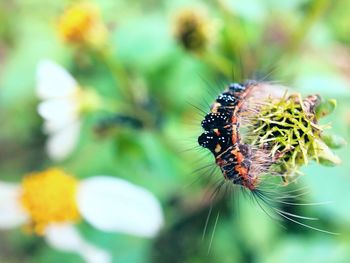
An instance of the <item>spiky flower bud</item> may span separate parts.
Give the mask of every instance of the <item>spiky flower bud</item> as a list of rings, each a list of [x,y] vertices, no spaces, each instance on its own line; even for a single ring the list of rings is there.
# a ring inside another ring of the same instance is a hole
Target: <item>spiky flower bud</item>
[[[174,26],[174,34],[176,39],[186,50],[195,52],[204,50],[207,46],[209,42],[210,34],[210,25],[209,20],[205,13],[200,10],[192,9],[185,9],[176,14]]]
[[[298,173],[300,166],[308,164],[311,159],[325,165],[336,165],[340,163],[340,158],[331,151],[329,146],[333,146],[332,148],[340,147],[344,143],[323,135],[323,128],[319,123],[319,118],[329,114],[334,110],[336,104],[335,100],[330,100],[323,102],[319,96],[315,95],[309,96],[303,99],[299,94],[286,95],[278,99],[270,97],[261,105],[252,119],[251,125],[248,129],[247,134],[248,143],[258,148],[270,150],[274,164],[272,169],[283,175],[285,180],[288,181],[293,176]]]

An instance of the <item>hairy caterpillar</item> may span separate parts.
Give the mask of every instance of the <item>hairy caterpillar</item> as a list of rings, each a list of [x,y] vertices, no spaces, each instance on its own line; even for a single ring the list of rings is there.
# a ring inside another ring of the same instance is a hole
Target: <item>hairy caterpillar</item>
[[[317,95],[312,95],[302,99],[300,95],[296,94],[289,95],[285,87],[254,81],[247,81],[243,83],[231,83],[215,100],[210,109],[201,122],[204,131],[198,138],[198,144],[202,147],[207,149],[213,154],[216,164],[220,169],[225,181],[241,187],[249,191],[262,209],[269,215],[277,214],[283,218],[303,226],[326,233],[332,233],[327,231],[310,226],[299,221],[300,219],[309,220],[314,220],[314,218],[305,217],[284,211],[279,209],[278,205],[312,205],[296,203],[295,198],[302,195],[297,191],[286,191],[278,193],[277,188],[287,183],[289,179],[301,165],[307,164],[309,159],[319,161],[323,157],[325,149],[322,140],[322,128],[317,124],[316,108],[321,102],[321,98]],[[282,178],[282,184],[274,186],[268,190],[263,190],[261,186],[269,178],[277,176]]]
[[[252,93],[261,93],[266,87],[254,81],[249,81],[243,84],[235,83],[231,83],[223,93],[219,95],[211,107],[210,111],[201,122],[202,127],[205,131],[198,138],[199,145],[210,150],[213,154],[217,164],[220,168],[225,179],[230,181],[234,184],[240,185],[251,190],[255,190],[259,184],[258,175],[268,171],[272,163],[272,159],[265,150],[257,150],[242,141],[240,134],[240,128],[241,122],[248,116],[243,116],[248,110],[249,98],[258,95]]]

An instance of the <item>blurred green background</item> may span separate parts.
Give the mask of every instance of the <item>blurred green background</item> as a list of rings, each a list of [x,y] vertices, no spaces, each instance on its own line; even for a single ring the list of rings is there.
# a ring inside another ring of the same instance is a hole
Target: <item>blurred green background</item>
[[[350,1],[304,0],[186,1],[164,0],[94,1],[101,11],[103,21],[110,32],[107,41],[109,51],[108,60],[120,65],[129,82],[129,87],[121,87],[121,81],[115,80],[106,62],[91,48],[69,45],[60,39],[57,32],[57,21],[64,11],[73,1],[0,1],[0,180],[18,183],[25,174],[52,166],[59,166],[80,178],[103,174],[123,178],[148,189],[156,195],[164,208],[166,224],[159,236],[151,240],[120,234],[102,233],[84,223],[79,226],[85,237],[95,244],[112,252],[115,262],[312,262],[350,262],[350,152],[347,147],[337,152],[343,161],[339,167],[325,167],[313,164],[303,169],[304,175],[296,183],[298,188],[307,187],[307,202],[332,201],[327,205],[285,208],[294,213],[320,218],[312,225],[341,234],[330,235],[311,230],[289,222],[278,222],[270,218],[248,198],[240,197],[238,207],[232,199],[215,199],[207,230],[204,229],[211,202],[210,198],[214,185],[206,180],[211,169],[197,169],[214,162],[207,152],[198,148],[196,138],[201,132],[201,110],[208,111],[211,101],[229,81],[241,81],[245,79],[263,79],[289,86],[303,94],[319,94],[326,98],[335,98],[339,102],[336,111],[323,122],[332,124],[332,132],[350,140]],[[50,161],[45,151],[46,136],[42,133],[42,120],[35,110],[39,101],[35,94],[36,65],[42,58],[49,58],[64,66],[83,86],[94,88],[104,97],[114,102],[117,109],[126,104],[128,111],[142,122],[141,128],[121,122],[108,122],[111,113],[99,112],[86,116],[78,145],[71,156],[63,162],[57,163]],[[41,238],[25,234],[19,229],[0,232],[0,263],[23,262],[82,262],[81,258],[73,254],[58,252],[48,246]],[[180,25],[178,18],[184,8],[198,14],[205,31],[198,42],[186,44],[191,38],[178,38],[186,24]],[[122,97],[122,89],[139,95],[141,99],[131,104]],[[140,111],[147,116],[146,120],[137,115]],[[215,180],[221,179],[217,172]]]

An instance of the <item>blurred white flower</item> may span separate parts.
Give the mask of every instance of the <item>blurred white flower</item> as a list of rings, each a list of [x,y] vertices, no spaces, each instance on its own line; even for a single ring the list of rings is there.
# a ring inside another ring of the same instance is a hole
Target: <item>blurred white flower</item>
[[[78,84],[72,76],[63,68],[57,64],[49,60],[43,60],[38,64],[37,71],[37,95],[42,101],[38,106],[38,113],[44,120],[44,132],[49,135],[48,141],[46,146],[48,154],[52,159],[57,161],[65,159],[74,149],[78,141],[81,125],[81,118],[83,113],[89,111],[93,110],[99,106],[100,102],[99,97],[93,91],[80,88]]]
[[[161,207],[156,198],[146,189],[136,186],[124,180],[107,176],[96,176],[80,181],[59,169],[52,168],[46,171],[27,175],[21,184],[17,185],[8,183],[0,182],[0,229],[8,229],[23,225],[30,231],[43,236],[50,245],[59,250],[78,253],[89,263],[106,263],[111,262],[111,255],[106,251],[95,246],[84,239],[74,226],[82,218],[98,230],[109,232],[118,232],[145,237],[154,237],[163,225],[163,215]]]

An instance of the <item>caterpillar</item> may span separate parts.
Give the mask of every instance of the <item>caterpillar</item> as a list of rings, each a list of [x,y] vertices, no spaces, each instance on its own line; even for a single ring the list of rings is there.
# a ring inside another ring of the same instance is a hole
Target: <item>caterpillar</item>
[[[250,190],[255,190],[259,183],[259,175],[268,172],[272,163],[272,159],[268,152],[262,149],[258,150],[243,142],[242,142],[239,131],[241,122],[246,118],[242,114],[248,112],[249,97],[255,97],[254,93],[261,93],[262,88],[266,90],[266,86],[254,81],[248,81],[244,83],[233,83],[229,84],[225,91],[218,96],[212,105],[210,111],[200,123],[204,131],[198,138],[198,143],[201,147],[206,148],[211,151],[215,158],[216,163],[219,167],[225,179],[231,181],[233,184],[240,185]]]
[[[301,205],[312,205],[307,203],[302,204],[295,202],[296,198],[304,194],[298,190],[277,193],[276,189],[288,183],[289,177],[293,177],[299,167],[308,163],[308,160],[315,160],[322,163],[322,159],[337,164],[338,160],[331,153],[323,141],[322,127],[318,125],[317,115],[322,116],[322,111],[316,114],[321,108],[321,98],[317,95],[312,95],[302,99],[299,94],[288,94],[286,87],[254,81],[247,81],[243,83],[230,83],[222,93],[217,96],[209,111],[201,122],[201,126],[204,131],[198,138],[198,144],[202,147],[208,149],[214,156],[216,165],[220,168],[224,180],[248,190],[261,208],[273,219],[275,214],[285,219],[305,227],[322,232],[331,234],[335,233],[320,229],[301,222],[300,220],[316,220],[311,218],[281,210],[278,205],[296,206]],[[273,185],[272,189],[264,190],[262,186],[264,175],[281,177],[283,184]],[[331,158],[327,157],[325,153],[330,154]]]

